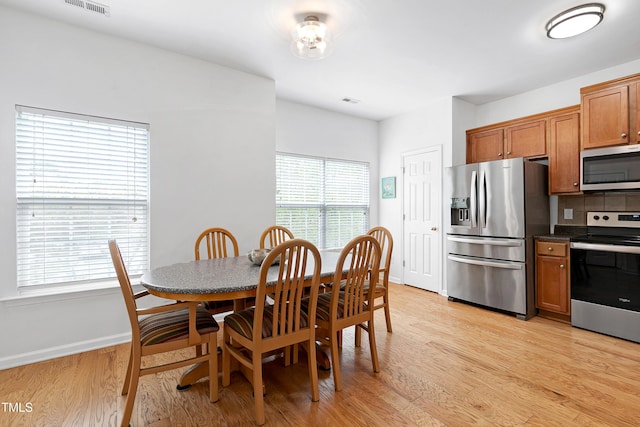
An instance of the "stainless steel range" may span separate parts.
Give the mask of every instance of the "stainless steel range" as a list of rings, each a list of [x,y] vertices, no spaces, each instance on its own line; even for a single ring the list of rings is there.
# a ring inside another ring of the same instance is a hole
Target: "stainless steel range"
[[[571,311],[572,325],[578,327],[633,341],[640,342],[640,212],[587,212],[587,235],[571,237]]]

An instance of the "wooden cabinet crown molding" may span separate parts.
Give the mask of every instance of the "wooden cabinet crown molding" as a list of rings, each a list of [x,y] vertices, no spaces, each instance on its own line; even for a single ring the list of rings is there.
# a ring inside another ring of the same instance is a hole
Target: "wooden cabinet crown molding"
[[[501,122],[494,123],[476,128],[466,130],[466,135],[479,132],[508,127],[538,120],[545,119],[558,115],[561,115],[580,111],[580,105],[574,105],[570,106],[526,116],[513,119]]]

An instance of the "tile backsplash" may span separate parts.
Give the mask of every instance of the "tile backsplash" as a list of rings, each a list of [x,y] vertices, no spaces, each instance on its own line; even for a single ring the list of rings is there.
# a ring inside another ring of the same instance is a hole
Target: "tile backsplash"
[[[572,196],[558,196],[558,224],[565,225],[577,225],[582,226],[586,225],[586,212],[593,211],[633,211],[640,212],[640,193],[636,192],[623,193],[619,192],[610,192],[608,193],[592,193]],[[564,219],[564,208],[569,209],[573,209],[573,219]]]

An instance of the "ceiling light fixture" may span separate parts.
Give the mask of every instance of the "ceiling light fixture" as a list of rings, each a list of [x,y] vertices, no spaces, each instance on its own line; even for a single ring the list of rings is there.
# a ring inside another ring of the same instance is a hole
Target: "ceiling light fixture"
[[[330,52],[330,47],[331,36],[330,32],[325,24],[319,20],[317,16],[310,15],[305,17],[303,22],[298,23],[295,29],[292,33],[291,51],[297,56],[304,59],[315,60],[325,58]]]
[[[588,31],[598,25],[603,19],[605,9],[604,5],[597,3],[589,3],[569,9],[555,16],[547,23],[546,28],[548,37],[554,39],[560,39],[572,37]]]

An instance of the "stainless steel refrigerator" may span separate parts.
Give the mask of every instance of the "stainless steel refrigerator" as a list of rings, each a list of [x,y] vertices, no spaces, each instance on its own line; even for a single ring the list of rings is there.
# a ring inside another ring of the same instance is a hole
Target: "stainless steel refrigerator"
[[[450,205],[451,215],[447,230],[447,289],[450,300],[461,300],[513,313],[521,319],[527,319],[535,315],[534,256],[533,235],[549,234],[549,205],[547,181],[548,174],[546,165],[518,158],[515,158],[446,168],[445,202]]]

